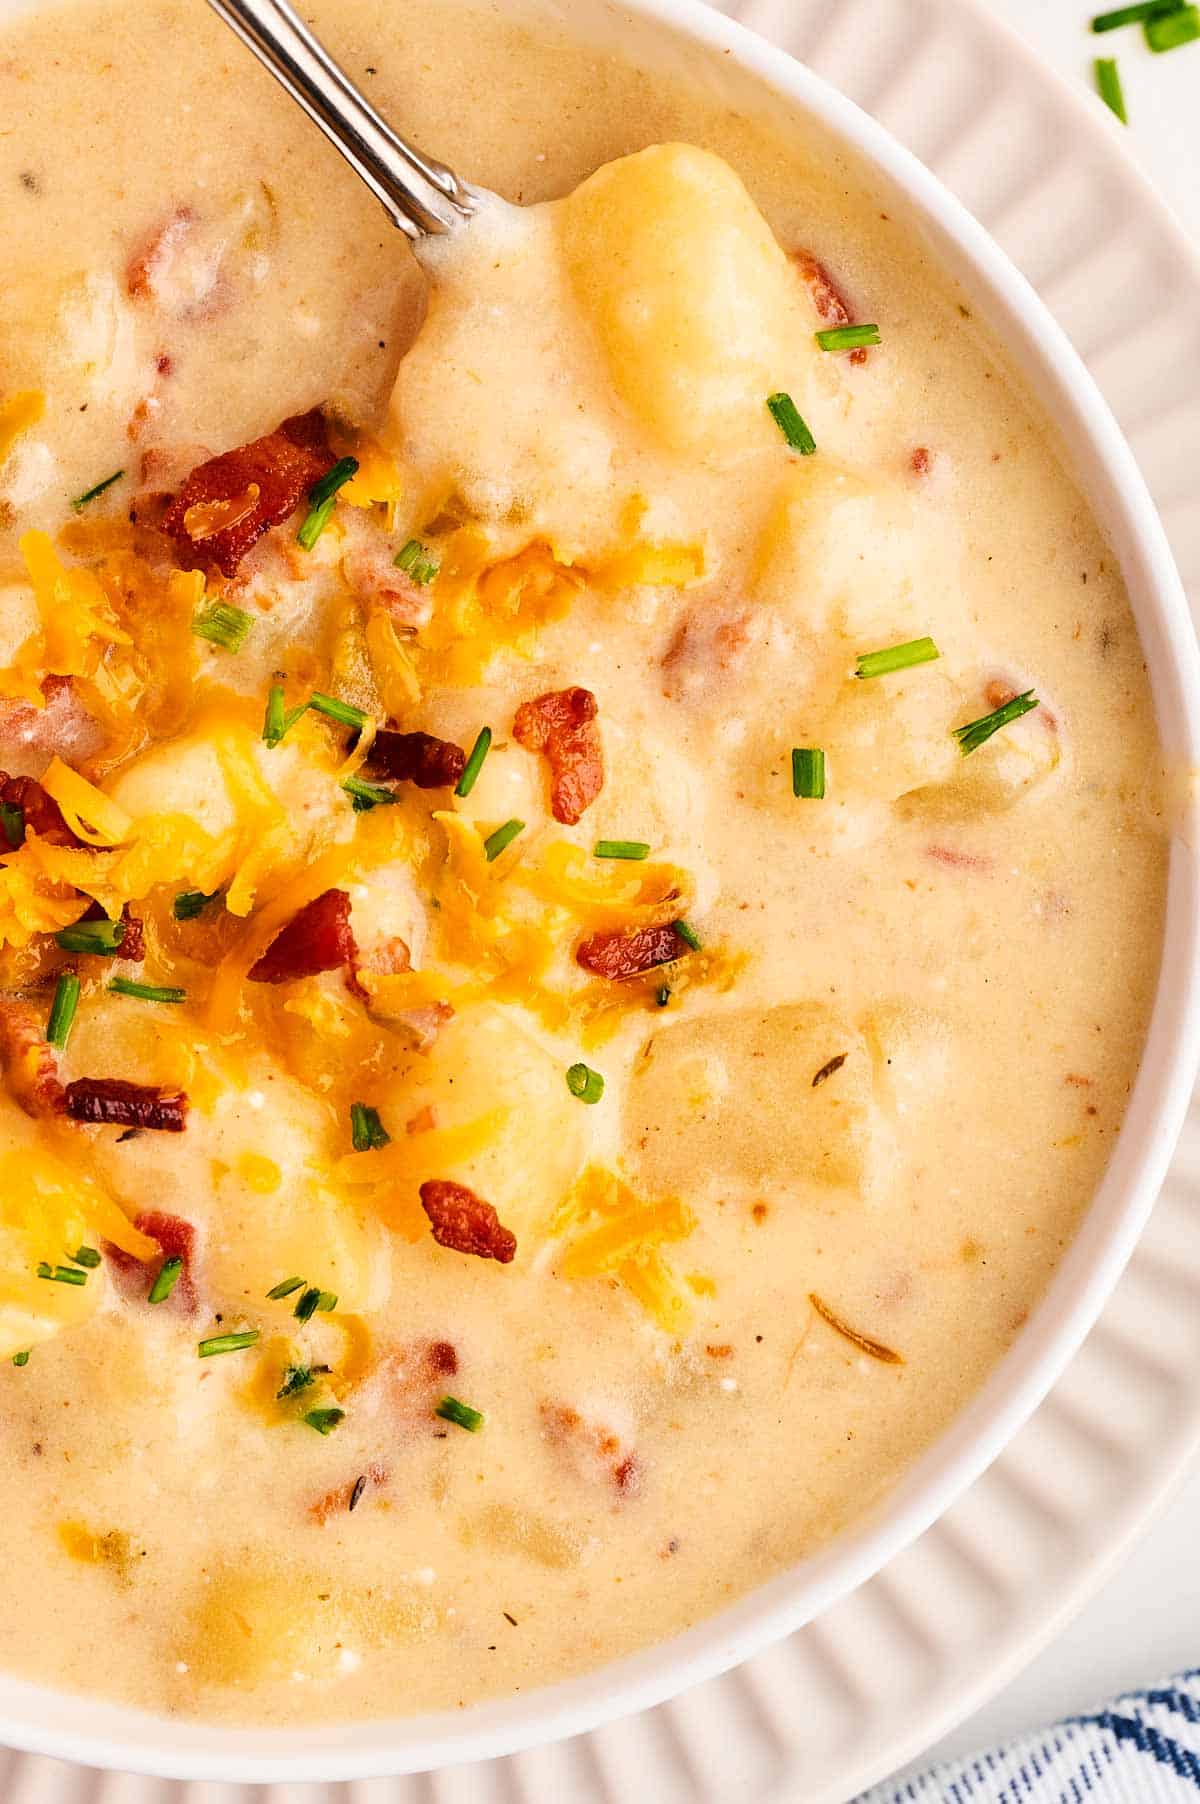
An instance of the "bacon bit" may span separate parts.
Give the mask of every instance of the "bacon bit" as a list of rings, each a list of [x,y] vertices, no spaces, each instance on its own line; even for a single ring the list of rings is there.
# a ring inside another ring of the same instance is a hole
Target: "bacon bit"
[[[157,1211],[146,1211],[137,1215],[134,1226],[158,1242],[162,1256],[156,1261],[143,1262],[107,1241],[102,1242],[102,1249],[112,1266],[119,1289],[131,1301],[146,1302],[154,1282],[167,1259],[178,1257],[183,1262],[180,1275],[166,1302],[153,1307],[172,1309],[179,1313],[192,1314],[199,1307],[195,1279],[196,1251],[196,1229],[192,1223],[176,1215]]]
[[[377,532],[372,529],[369,537],[349,550],[343,561],[343,570],[350,589],[361,600],[382,609],[402,632],[410,633],[426,625],[432,616],[433,600],[430,588],[419,585],[406,573],[395,566],[390,546],[380,545]],[[352,518],[348,525],[348,534],[366,531],[366,523],[361,527]]]
[[[918,476],[925,476],[931,471],[933,462],[933,455],[927,447],[919,446],[912,451],[909,461],[911,471]]]
[[[733,1349],[731,1345],[727,1343],[713,1345],[707,1344],[705,1350],[707,1355],[713,1358],[722,1359],[732,1356]]]
[[[13,999],[0,1002],[0,1064],[12,1095],[26,1114],[36,1118],[60,1114],[64,1109],[65,1093],[59,1080],[56,1054],[44,1038],[44,1025],[29,1003]]]
[[[385,728],[377,732],[366,761],[367,769],[371,774],[399,781],[410,781],[418,788],[425,790],[455,786],[461,777],[467,757],[458,745],[418,731],[407,733]]]
[[[957,849],[940,845],[931,845],[926,848],[926,855],[936,862],[953,869],[991,870],[993,861],[986,856],[968,853]]]
[[[126,291],[132,299],[155,300],[167,269],[183,246],[196,224],[197,216],[191,207],[181,206],[140,245],[128,262],[125,275]]]
[[[626,1450],[618,1434],[606,1426],[586,1420],[574,1407],[544,1401],[540,1407],[544,1435],[554,1444],[566,1450],[580,1474],[588,1477],[598,1469],[609,1478],[623,1497],[634,1496],[640,1488],[643,1474],[642,1463],[636,1452]]]
[[[814,1293],[809,1293],[809,1301],[816,1313],[836,1332],[870,1357],[888,1364],[905,1364],[903,1357],[891,1349],[854,1329],[847,1324]]]
[[[790,253],[790,259],[808,289],[819,317],[829,326],[843,326],[856,323],[853,313],[842,292],[824,265],[808,251],[801,249]],[[847,361],[862,366],[867,360],[867,348],[859,346],[850,352]]]
[[[554,818],[562,824],[575,824],[600,793],[604,782],[602,743],[596,722],[597,706],[594,695],[586,689],[576,686],[544,694],[518,707],[512,732],[517,742],[531,752],[545,752],[551,771],[551,805]]]
[[[811,1088],[818,1087],[839,1070],[844,1064],[848,1056],[847,1052],[832,1056],[816,1073],[811,1081]]]
[[[1001,679],[994,679],[986,683],[983,694],[990,710],[1000,709],[1022,692],[1009,681]],[[1039,703],[1037,714],[1044,728],[1053,733],[1058,731],[1058,719],[1043,703]]]
[[[576,949],[576,962],[585,970],[614,981],[622,981],[678,959],[691,949],[672,923],[645,927],[629,933],[618,930],[601,930],[587,937]]]
[[[65,1112],[70,1119],[83,1123],[174,1132],[184,1132],[188,1105],[186,1093],[178,1091],[164,1093],[159,1087],[138,1084],[121,1080],[82,1078],[67,1084],[65,1094]]]
[[[1082,1088],[1092,1086],[1093,1080],[1089,1077],[1074,1073],[1067,1073],[1063,1081],[1069,1085]]]
[[[357,962],[357,948],[350,925],[350,896],[343,889],[330,889],[307,904],[277,936],[248,973],[250,980],[275,984],[348,966],[352,972]]]
[[[454,1015],[453,1006],[443,1001],[434,1001],[398,1013],[388,1019],[407,1027],[414,1036],[416,1052],[427,1054],[433,1046],[442,1028]]]
[[[185,569],[202,568],[213,562],[227,578],[235,574],[242,559],[268,529],[282,522],[295,510],[313,484],[331,468],[335,459],[327,444],[323,418],[317,410],[286,420],[272,433],[213,458],[192,470],[162,520],[162,531],[176,542],[178,563]],[[198,505],[244,500],[251,486],[260,489],[252,509],[195,543],[186,523],[190,512]]]
[[[401,936],[394,936],[378,945],[365,955],[361,955],[356,969],[377,975],[402,975],[412,970],[410,950],[406,941]]]
[[[761,1224],[768,1216],[768,1206],[763,1201],[758,1201],[752,1207],[751,1212],[752,1218],[757,1224]]]
[[[0,769],[0,802],[22,809],[26,829],[42,839],[59,846],[80,847],[84,844],[67,825],[57,802],[32,777],[10,776]],[[8,849],[5,843],[0,843],[0,851]]]
[[[426,1365],[431,1376],[442,1377],[456,1375],[459,1369],[459,1362],[456,1347],[447,1341],[430,1342],[426,1357]]]
[[[661,660],[664,677],[663,693],[670,699],[679,700],[700,689],[710,681],[714,668],[725,673],[739,664],[752,642],[752,620],[749,612],[743,611],[727,617],[713,626],[709,614],[689,614],[681,620]]]
[[[426,1105],[406,1121],[406,1133],[411,1136],[433,1131],[436,1129],[438,1118],[436,1107],[432,1105]]]
[[[324,1525],[333,1515],[355,1509],[368,1483],[381,1487],[387,1482],[389,1475],[387,1468],[378,1463],[372,1463],[357,1477],[325,1493],[308,1506],[307,1514],[317,1524]]]
[[[182,522],[184,530],[193,542],[201,541],[233,528],[255,512],[261,493],[260,484],[251,481],[240,496],[196,502],[186,509]]]
[[[433,1179],[421,1184],[419,1193],[422,1206],[431,1223],[434,1241],[447,1249],[507,1264],[514,1258],[517,1243],[514,1235],[500,1223],[494,1208],[467,1187],[450,1180]]]
[[[132,916],[126,903],[120,918],[126,930],[117,954],[121,960],[136,963],[143,962],[145,955],[144,925],[141,919]],[[98,902],[92,902],[82,917],[83,922],[109,919],[104,909]]]

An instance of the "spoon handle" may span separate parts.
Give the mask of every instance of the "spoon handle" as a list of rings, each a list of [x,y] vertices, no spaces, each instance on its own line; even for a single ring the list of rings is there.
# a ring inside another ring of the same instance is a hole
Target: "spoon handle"
[[[336,146],[382,204],[394,224],[414,240],[454,229],[472,214],[477,203],[474,193],[448,168],[404,141],[381,117],[319,43],[286,0],[208,0],[216,13],[231,27]]]

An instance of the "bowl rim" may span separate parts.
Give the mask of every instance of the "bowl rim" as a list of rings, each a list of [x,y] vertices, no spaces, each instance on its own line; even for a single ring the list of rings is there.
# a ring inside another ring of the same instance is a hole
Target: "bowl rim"
[[[817,1553],[667,1641],[513,1699],[491,1699],[458,1711],[275,1730],[172,1719],[0,1675],[0,1741],[10,1747],[89,1765],[178,1779],[274,1783],[396,1776],[497,1757],[580,1733],[660,1703],[732,1668],[810,1621],[872,1576],[947,1510],[1018,1431],[1074,1355],[1120,1275],[1157,1196],[1184,1119],[1200,1055],[1200,859],[1196,801],[1189,789],[1173,829],[1162,956],[1153,1010],[1134,1090],[1107,1167],[1071,1246],[1024,1330],[981,1389],[870,1514]],[[1158,514],[1128,444],[1089,372],[1037,292],[962,203],[883,126],[804,63],[699,0],[623,0],[616,10],[734,62],[797,113],[814,121],[866,168],[890,181],[940,241],[935,257],[954,252],[992,305],[992,331],[1047,379],[1044,411],[1057,404],[1078,442],[1072,474],[1086,454],[1106,495],[1105,524],[1120,558],[1147,658],[1160,734],[1182,767],[1200,767],[1200,661],[1185,595]],[[1181,231],[1162,199],[1144,182],[1157,207]]]

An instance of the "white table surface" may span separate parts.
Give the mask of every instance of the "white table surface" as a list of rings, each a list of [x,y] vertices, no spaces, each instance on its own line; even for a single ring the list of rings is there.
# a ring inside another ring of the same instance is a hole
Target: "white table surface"
[[[1094,1707],[1112,1695],[1200,1663],[1200,1466],[1195,1466],[1179,1490],[1087,1607],[1016,1680],[914,1764],[918,1767],[987,1746],[1066,1714]],[[1136,28],[1096,38],[1086,31],[1090,0],[985,0],[992,10],[1023,33],[1067,79],[1090,84],[1092,60],[1098,50],[1117,57],[1130,118],[1129,147],[1200,245],[1200,42],[1167,55],[1151,55]],[[1120,4],[1123,0],[1101,0],[1095,11]]]

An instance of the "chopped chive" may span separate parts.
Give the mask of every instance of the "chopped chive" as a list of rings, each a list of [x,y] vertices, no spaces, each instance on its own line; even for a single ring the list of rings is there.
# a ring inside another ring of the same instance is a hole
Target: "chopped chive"
[[[478,1432],[482,1428],[485,1418],[483,1413],[450,1396],[445,1396],[435,1410],[436,1416],[459,1426],[472,1433]]]
[[[174,898],[173,907],[174,918],[178,921],[190,920],[200,915],[204,909],[218,897],[219,891],[208,894],[197,891],[179,892]]]
[[[667,1006],[670,1000],[672,992],[669,986],[664,984],[659,987],[656,992],[656,1003],[658,1007],[663,1008]]]
[[[183,1265],[182,1257],[173,1256],[165,1260],[148,1293],[148,1302],[153,1305],[158,1305],[167,1300],[181,1276]]]
[[[260,1331],[257,1328],[239,1332],[226,1333],[202,1340],[197,1347],[198,1357],[206,1358],[248,1348],[256,1344],[260,1337]]]
[[[507,848],[524,829],[526,823],[514,818],[507,821],[493,832],[483,843],[486,861],[490,864]]]
[[[101,495],[123,477],[125,473],[124,469],[120,469],[98,483],[70,502],[73,511],[78,513],[89,503]]]
[[[343,780],[341,786],[353,799],[354,812],[367,812],[379,805],[395,804],[400,799],[393,790],[369,782],[356,776],[351,776]]]
[[[179,1004],[185,1002],[187,991],[182,988],[171,986],[156,986],[116,976],[107,985],[108,991],[124,996],[159,1003]]]
[[[62,1265],[51,1266],[45,1262],[41,1262],[37,1269],[37,1278],[83,1287],[87,1280],[87,1272]]]
[[[868,679],[904,670],[940,658],[940,653],[931,637],[925,637],[878,651],[858,656],[855,673],[856,678]]]
[[[316,1311],[322,1294],[318,1287],[308,1287],[302,1294],[295,1305],[294,1316],[302,1323],[307,1322]]]
[[[305,1366],[289,1366],[285,1372],[282,1387],[276,1392],[276,1400],[284,1400],[289,1397],[298,1394],[315,1382],[314,1370]]]
[[[984,743],[1000,729],[1038,707],[1038,701],[1031,690],[1012,698],[989,714],[953,730],[953,735],[958,742],[962,755],[966,756]]]
[[[354,1150],[360,1152],[378,1149],[390,1143],[390,1137],[383,1126],[378,1111],[372,1106],[355,1102],[351,1106],[352,1145]]]
[[[19,805],[8,803],[0,803],[0,828],[10,849],[18,849],[23,845],[25,837],[25,824],[24,811]]]
[[[675,933],[694,951],[701,951],[701,941],[693,928],[686,922],[682,920],[676,920],[673,924]]]
[[[648,843],[628,840],[599,840],[594,845],[593,856],[598,859],[641,861],[648,857],[651,848]]]
[[[30,1356],[30,1350],[26,1349],[15,1353],[12,1357],[12,1363],[14,1367],[21,1368],[28,1364]]]
[[[194,634],[232,653],[240,652],[254,624],[254,617],[244,610],[227,603],[215,602],[193,619],[192,630]]]
[[[492,743],[492,731],[489,726],[484,726],[479,733],[464,766],[462,773],[455,789],[455,794],[461,798],[467,797],[473,789]]]
[[[815,332],[816,343],[824,352],[837,352],[881,344],[881,337],[878,324],[863,324],[847,325]]]
[[[311,550],[327,524],[332,512],[338,490],[358,472],[359,462],[350,456],[338,460],[326,475],[308,491],[309,510],[297,533],[297,540],[305,550]]]
[[[347,703],[319,692],[313,692],[308,703],[309,707],[331,719],[362,730],[367,724],[369,716],[365,711]]]
[[[425,546],[417,539],[409,539],[394,559],[395,566],[406,572],[419,586],[426,586],[437,575],[440,568],[440,561],[430,556]]]
[[[323,1289],[319,1293],[316,1307],[317,1311],[324,1313],[331,1313],[336,1310],[338,1301],[338,1294]]]
[[[1185,0],[1140,0],[1136,3],[1094,17],[1091,22],[1092,33],[1103,33],[1132,24],[1141,23],[1181,9]]]
[[[1094,70],[1098,92],[1107,106],[1122,123],[1128,124],[1128,117],[1118,68],[1115,59],[1096,58],[1094,62]]]
[[[94,1269],[101,1264],[101,1255],[98,1250],[86,1245],[79,1247],[75,1253],[69,1256],[74,1264],[89,1269]]]
[[[1156,15],[1146,20],[1144,26],[1145,39],[1151,51],[1159,53],[1171,50],[1200,38],[1200,8],[1193,4],[1180,7],[1168,13]]]
[[[566,1074],[566,1082],[571,1094],[587,1104],[597,1104],[604,1094],[605,1082],[603,1075],[580,1061],[568,1068]]]
[[[126,932],[125,924],[120,920],[103,919],[91,921],[81,921],[57,931],[54,936],[57,947],[68,952],[113,956],[124,940]]]
[[[284,685],[280,682],[274,682],[269,690],[262,733],[262,739],[269,748],[274,749],[282,740],[311,705],[307,702],[299,704],[289,711],[284,708]]]
[[[268,1300],[280,1300],[292,1294],[297,1290],[304,1287],[305,1281],[302,1277],[294,1276],[280,1282],[267,1292],[266,1296]]]
[[[790,395],[782,390],[768,397],[766,405],[789,446],[805,456],[816,453],[816,443],[808,427],[798,411]]]
[[[46,1029],[46,1041],[60,1051],[65,1050],[75,1017],[80,995],[80,981],[74,974],[63,972],[58,978]]]
[[[303,1418],[304,1423],[323,1435],[329,1435],[345,1417],[345,1411],[339,1407],[317,1408],[307,1412]]]
[[[792,787],[794,797],[802,799],[824,799],[826,786],[825,755],[822,748],[793,748],[791,755],[792,769]]]

